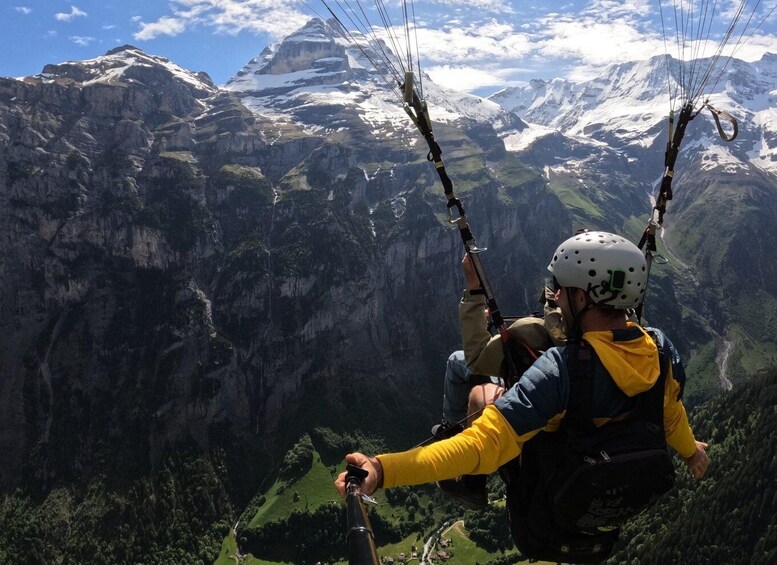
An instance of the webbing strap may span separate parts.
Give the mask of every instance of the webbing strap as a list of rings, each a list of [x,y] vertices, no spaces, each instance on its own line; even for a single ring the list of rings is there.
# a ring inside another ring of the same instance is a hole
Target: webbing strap
[[[457,226],[467,253],[477,274],[480,285],[484,292],[490,320],[489,327],[492,331],[496,330],[500,333],[504,346],[504,352],[507,369],[506,380],[509,387],[517,379],[516,368],[518,364],[506,344],[508,339],[507,328],[482,264],[478,254],[485,249],[478,248],[469,226],[464,208],[461,202],[453,193],[453,184],[447,173],[442,157],[442,151],[434,136],[426,102],[420,98],[414,89],[411,95],[406,91],[404,109],[425,139],[430,149],[426,159],[433,163],[442,183],[447,202],[449,222]],[[455,206],[458,216],[454,217],[452,210]],[[402,87],[404,91],[410,79],[406,78],[406,83]]]
[[[564,427],[569,434],[571,430],[576,434],[588,434],[595,430],[593,422],[593,380],[595,353],[591,346],[582,340],[578,340],[568,346],[567,366],[570,386],[569,397],[564,418],[567,423]]]
[[[675,128],[674,111],[669,114],[669,138],[665,152],[665,170],[650,220],[638,244],[638,248],[644,250],[647,266],[647,280],[649,280],[650,271],[653,255],[657,252],[656,239],[657,228],[663,224],[665,214],[668,201],[673,199],[672,184],[675,164],[679,153],[679,149],[688,124],[698,113],[693,113],[693,104],[690,100],[682,108]],[[637,307],[636,313],[641,322],[644,306],[644,298],[642,303]]]
[[[663,224],[667,202],[673,198],[672,185],[675,165],[681,143],[688,123],[704,108],[709,109],[714,119],[718,133],[725,142],[732,142],[738,136],[738,122],[729,112],[717,110],[707,102],[694,114],[693,109],[693,103],[689,100],[683,107],[680,113],[676,129],[674,125],[674,112],[670,113],[669,124],[669,138],[665,152],[665,169],[651,219],[638,244],[639,249],[644,249],[647,266],[647,273],[649,278],[653,255],[657,252],[656,235],[657,228]],[[729,135],[722,127],[721,120],[728,122],[731,126],[732,131]],[[644,300],[635,311],[641,321],[644,304]]]
[[[670,113],[669,124],[669,139],[665,153],[665,170],[654,209],[658,214],[657,221],[658,225],[662,225],[667,203],[673,197],[672,188],[672,182],[674,174],[674,169],[680,146],[688,124],[701,110],[695,113],[693,111],[693,104],[690,100],[683,106],[678,119],[676,128],[674,128],[674,115]],[[733,141],[738,136],[738,122],[729,112],[718,110],[706,102],[702,108],[709,109],[714,119],[720,137],[727,142]],[[732,134],[726,133],[721,124],[721,120],[728,122],[732,128]],[[642,248],[650,234],[646,231],[638,247]]]
[[[673,198],[672,187],[672,182],[674,174],[674,169],[680,146],[688,123],[697,115],[693,113],[693,103],[689,101],[682,109],[679,115],[676,128],[674,128],[673,119],[673,115],[670,115],[670,138],[667,144],[665,155],[665,171],[663,175],[659,192],[654,209],[658,214],[657,222],[660,226],[663,222],[663,217],[666,210],[667,202]]]
[[[705,107],[709,109],[715,121],[718,132],[720,136],[724,141],[729,142],[733,141],[738,136],[738,122],[731,114],[725,111],[721,111],[714,108],[709,103],[705,103]],[[730,123],[733,130],[730,135],[725,132],[720,122],[721,119]]]

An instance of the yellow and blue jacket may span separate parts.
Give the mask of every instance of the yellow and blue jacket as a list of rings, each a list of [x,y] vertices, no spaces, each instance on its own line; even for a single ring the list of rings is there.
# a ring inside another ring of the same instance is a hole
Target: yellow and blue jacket
[[[550,348],[523,374],[519,381],[491,406],[466,430],[452,438],[404,452],[377,456],[383,467],[383,487],[419,484],[455,477],[464,474],[489,474],[520,454],[523,444],[541,431],[557,431],[566,410],[570,390],[567,366],[567,347]],[[683,370],[679,358],[670,341],[658,330],[653,330],[659,345],[640,326],[630,323],[628,329],[584,333],[583,338],[596,352],[593,386],[595,424],[600,425],[629,411],[634,401],[633,397],[651,388],[657,381],[660,373],[658,347],[671,357],[672,362],[665,382],[664,401],[664,425],[667,443],[684,457],[690,457],[695,451],[695,439],[680,397],[680,384],[674,375]]]

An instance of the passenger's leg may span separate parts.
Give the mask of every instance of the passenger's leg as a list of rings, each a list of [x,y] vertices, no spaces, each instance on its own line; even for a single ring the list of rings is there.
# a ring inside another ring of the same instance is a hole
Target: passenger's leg
[[[471,386],[470,381],[470,373],[467,367],[463,351],[459,350],[452,353],[447,360],[444,380],[443,413],[443,418],[449,422],[456,423],[464,420],[468,414],[467,410]]]
[[[457,478],[439,481],[438,484],[443,491],[455,498],[466,507],[474,509],[481,508],[488,504],[487,489],[487,475],[463,475]],[[467,419],[469,424],[480,416],[485,406],[493,403],[504,394],[505,388],[494,378],[489,382],[474,385],[468,395]]]
[[[481,415],[484,408],[488,405],[492,404],[505,393],[506,389],[500,384],[493,382],[483,384],[474,386],[469,393],[468,404],[468,425],[470,424]]]

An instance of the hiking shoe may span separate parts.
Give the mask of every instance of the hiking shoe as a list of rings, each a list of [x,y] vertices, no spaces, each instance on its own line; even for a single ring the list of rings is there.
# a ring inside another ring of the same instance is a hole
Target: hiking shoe
[[[434,439],[436,441],[449,438],[459,433],[465,429],[461,424],[447,421],[444,418],[441,423],[432,427],[431,432]]]
[[[487,475],[463,475],[457,478],[442,480],[437,482],[438,487],[449,496],[453,498],[464,507],[472,510],[476,510],[484,508],[488,505],[487,490]]]

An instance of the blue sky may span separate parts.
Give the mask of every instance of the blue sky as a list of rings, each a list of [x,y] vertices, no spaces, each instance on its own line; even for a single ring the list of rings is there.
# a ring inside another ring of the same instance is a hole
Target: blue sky
[[[673,3],[700,14],[703,0],[534,0],[416,0],[414,5],[423,67],[443,86],[481,93],[530,78],[587,78],[608,63],[644,58],[664,52],[659,6],[663,6],[665,26],[674,32]],[[205,71],[221,85],[269,43],[297,29],[314,15],[311,9],[326,14],[320,0],[39,0],[4,0],[0,13],[0,76],[24,76],[39,73],[45,64],[96,57],[117,46],[130,43],[150,53],[164,56],[192,71]],[[736,54],[745,60],[758,60],[765,51],[777,52],[777,9]],[[716,0],[718,12],[711,35],[720,34],[741,0]],[[750,29],[777,5],[777,0],[761,0]],[[398,7],[401,0],[383,0],[389,8]],[[745,18],[756,2],[747,2]],[[374,5],[372,0],[360,0],[365,7]],[[670,41],[670,52],[678,52]]]

